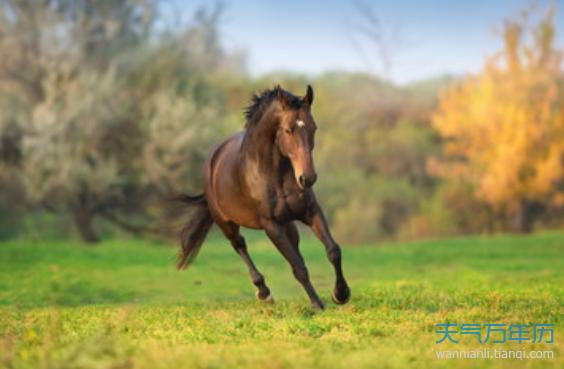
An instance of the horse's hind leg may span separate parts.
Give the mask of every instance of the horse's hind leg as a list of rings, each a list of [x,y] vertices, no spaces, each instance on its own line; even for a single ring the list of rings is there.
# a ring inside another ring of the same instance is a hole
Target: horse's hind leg
[[[234,249],[241,257],[247,266],[253,283],[258,289],[256,296],[260,300],[271,302],[274,301],[269,289],[266,285],[263,275],[259,272],[249,254],[248,254],[246,242],[240,233],[238,224],[230,222],[223,224],[218,224],[224,234],[230,241]]]

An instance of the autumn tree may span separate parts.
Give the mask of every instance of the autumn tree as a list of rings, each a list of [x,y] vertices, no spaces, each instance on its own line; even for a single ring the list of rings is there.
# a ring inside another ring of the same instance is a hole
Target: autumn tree
[[[498,54],[488,58],[481,73],[454,84],[440,96],[439,105],[433,119],[434,126],[440,133],[444,141],[443,159],[429,162],[431,171],[453,181],[461,180],[471,184],[476,198],[492,209],[496,215],[512,219],[512,226],[521,231],[530,231],[539,215],[548,208],[564,205],[564,83],[562,65],[562,49],[555,48],[554,10],[549,10],[534,27],[527,24],[535,14],[528,10],[519,19],[506,21],[502,31],[504,47]]]

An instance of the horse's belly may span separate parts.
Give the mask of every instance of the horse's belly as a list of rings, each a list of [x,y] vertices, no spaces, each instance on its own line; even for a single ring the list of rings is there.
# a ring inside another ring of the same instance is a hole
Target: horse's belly
[[[240,192],[235,191],[227,186],[219,185],[216,191],[216,201],[224,219],[235,223],[241,226],[249,228],[257,229],[261,228],[260,221],[257,213],[252,206],[243,199]]]
[[[255,212],[229,212],[228,217],[231,221],[243,227],[254,229],[262,229],[260,221]]]

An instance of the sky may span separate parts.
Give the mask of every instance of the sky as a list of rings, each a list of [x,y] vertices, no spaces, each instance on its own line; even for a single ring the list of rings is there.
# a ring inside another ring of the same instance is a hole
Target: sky
[[[363,2],[378,19],[380,32],[384,41],[379,43],[370,42],[361,31],[362,25],[366,23],[366,12],[359,9],[358,2],[340,0],[262,0],[224,0],[224,13],[220,28],[226,50],[241,50],[246,52],[249,74],[256,76],[275,71],[287,71],[312,75],[316,75],[329,71],[339,70],[368,72],[387,77],[400,85],[444,74],[460,75],[479,71],[485,58],[500,49],[501,42],[498,31],[507,17],[514,17],[533,2],[525,0],[477,0],[469,1],[425,0],[367,1]],[[196,9],[202,6],[212,7],[214,3],[210,1],[188,1],[174,0],[168,2],[168,12],[174,14],[175,22],[185,24],[190,22]],[[556,5],[557,45],[564,47],[564,0],[550,1],[538,0],[534,2],[541,10],[551,4]],[[379,47],[383,47],[389,60],[388,67],[384,67]]]

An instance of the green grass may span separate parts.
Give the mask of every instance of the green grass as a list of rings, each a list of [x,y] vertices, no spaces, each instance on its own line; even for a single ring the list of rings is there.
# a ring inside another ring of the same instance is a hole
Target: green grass
[[[348,306],[335,306],[329,301],[334,278],[322,246],[313,239],[303,239],[301,247],[314,284],[327,305],[326,312],[313,312],[304,293],[281,256],[267,241],[253,233],[248,236],[250,252],[276,298],[276,304],[270,305],[256,301],[246,268],[227,242],[215,236],[206,243],[194,265],[185,272],[174,271],[173,264],[176,249],[155,243],[139,241],[108,241],[97,247],[89,247],[73,242],[47,244],[16,242],[0,243],[0,367],[11,368],[300,368],[433,368],[438,367],[563,368],[564,232],[550,232],[527,236],[509,236],[471,237],[439,241],[344,248],[344,269],[354,294]],[[555,344],[526,344],[481,345],[471,336],[461,338],[460,344],[437,344],[436,323],[555,323]],[[546,360],[437,360],[435,351],[439,349],[480,349],[495,348],[554,351],[555,358]]]

